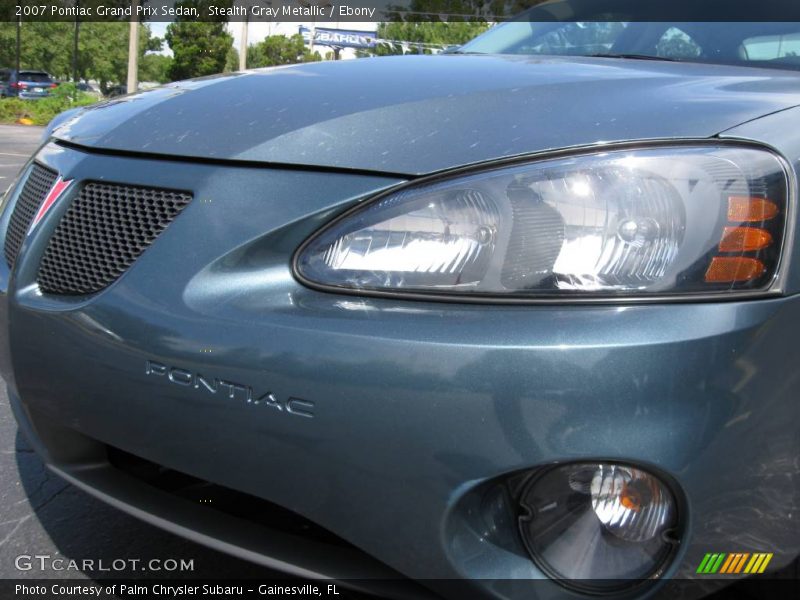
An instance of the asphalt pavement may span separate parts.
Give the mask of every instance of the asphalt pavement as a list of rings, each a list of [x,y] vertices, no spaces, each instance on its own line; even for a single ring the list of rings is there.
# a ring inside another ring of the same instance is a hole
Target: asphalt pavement
[[[274,572],[203,547],[146,524],[106,505],[51,474],[18,431],[8,403],[5,383],[0,379],[0,579],[35,578],[99,579],[109,576],[104,570],[117,559],[139,559],[141,564],[150,564],[151,559],[169,560],[192,560],[193,570],[180,573],[170,573],[169,577],[189,577],[207,579],[230,578],[275,578]],[[0,192],[5,192],[20,169],[39,145],[41,127],[0,126]],[[164,577],[164,572],[119,572],[113,576]],[[71,558],[78,567],[86,566],[90,568],[71,568]],[[50,556],[46,559],[25,558],[37,556]]]
[[[5,192],[11,184],[21,168],[39,145],[43,128],[11,125],[0,125],[0,193]]]

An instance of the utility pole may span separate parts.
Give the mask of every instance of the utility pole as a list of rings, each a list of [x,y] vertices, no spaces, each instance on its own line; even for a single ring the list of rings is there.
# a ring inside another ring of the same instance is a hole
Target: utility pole
[[[127,85],[127,93],[136,93],[138,86],[138,64],[139,24],[138,9],[140,0],[132,0],[132,14],[130,22]]]
[[[297,3],[304,8],[312,8],[316,6],[321,6],[326,7],[330,5],[330,1],[320,0],[297,0]],[[312,21],[310,30],[309,45],[309,52],[314,53],[314,43],[316,32],[316,16],[312,16]]]
[[[242,71],[247,70],[248,35],[249,23],[249,11],[242,24],[239,57],[239,70]]]
[[[242,23],[239,52],[239,71],[243,71],[247,69],[248,40],[250,8],[255,5],[251,2],[247,2],[243,4],[248,9],[244,20]],[[262,4],[269,7],[273,6],[272,0],[257,0]],[[269,34],[271,37],[271,20],[270,22]]]
[[[78,91],[77,88],[78,80],[78,56],[79,52],[78,48],[79,42],[79,31],[80,23],[78,15],[80,11],[80,0],[75,0],[76,13],[75,20],[73,52],[73,82],[76,86],[74,93],[76,100]]]
[[[18,16],[17,20],[16,37],[16,45],[15,68],[17,74],[19,73],[21,60],[21,16]]]

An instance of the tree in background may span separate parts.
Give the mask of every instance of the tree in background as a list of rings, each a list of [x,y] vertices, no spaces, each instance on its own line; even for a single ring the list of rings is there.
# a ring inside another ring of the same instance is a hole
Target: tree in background
[[[388,14],[392,15],[390,20],[418,21],[472,19],[477,19],[493,22],[503,21],[512,18],[527,9],[551,0],[412,0],[402,5],[389,5]]]
[[[178,80],[224,72],[227,56],[234,40],[226,30],[226,19],[207,20],[208,8],[212,3],[207,0],[181,0],[175,3],[175,7],[196,7],[200,16],[200,20],[180,18],[168,26],[165,38],[173,53],[173,60],[168,72],[171,80]],[[218,7],[229,6],[232,2],[226,0],[212,2]]]
[[[139,61],[139,81],[165,83],[170,82],[169,73],[170,67],[172,63],[172,57],[155,53],[147,53]]]
[[[432,45],[441,48],[464,44],[489,28],[490,23],[505,20],[546,0],[413,0],[402,6],[391,6],[387,14],[390,21],[378,25],[378,38],[408,43],[380,44],[374,52],[379,55],[411,53],[430,53]]]
[[[318,52],[311,53],[305,46],[301,34],[295,34],[289,37],[282,35],[275,35],[266,38],[262,41],[248,48],[248,67],[253,68],[309,62],[320,61],[321,57]]]
[[[80,28],[78,62],[78,78],[97,80],[104,92],[112,85],[126,80],[129,26],[126,22],[82,22]],[[74,23],[65,22],[23,22],[21,40],[21,68],[45,70],[60,80],[72,79]],[[142,79],[151,80],[152,68],[145,65],[162,64],[170,58],[151,54],[162,49],[163,43],[161,39],[153,36],[148,25],[144,24],[139,30],[140,69],[145,69]],[[15,64],[15,47],[16,23],[0,22],[0,66],[11,66]],[[167,81],[164,77],[155,81]]]
[[[56,76],[61,77],[67,76],[71,72],[72,58],[72,37],[74,30],[74,25],[67,23],[43,22],[23,22],[21,32],[21,68],[45,70]],[[16,49],[16,32],[17,24],[13,22],[1,22],[0,27],[0,65],[13,67],[15,63]]]
[[[489,28],[488,23],[481,21],[416,22],[392,22],[378,24],[378,38],[386,40],[395,40],[409,43],[383,43],[378,45],[375,51],[376,55],[388,55],[410,53],[431,53],[430,45],[435,45],[442,48],[449,46],[464,44]]]
[[[129,25],[124,22],[89,22],[81,24],[81,34],[79,46],[79,75],[85,79],[94,79],[100,84],[101,90],[105,93],[111,85],[125,81],[127,77],[128,43]],[[149,58],[149,52],[159,52],[162,48],[163,42],[160,38],[152,36],[149,26],[145,24],[139,28],[139,58],[140,72],[143,65],[156,59]]]
[[[239,70],[239,53],[235,47],[231,45],[226,56],[226,61],[224,71],[226,73],[234,72]]]

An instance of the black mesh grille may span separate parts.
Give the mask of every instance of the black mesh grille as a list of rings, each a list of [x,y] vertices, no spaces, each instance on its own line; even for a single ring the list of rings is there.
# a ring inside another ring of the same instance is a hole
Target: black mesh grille
[[[4,248],[5,257],[9,267],[13,267],[22,243],[25,238],[34,216],[57,178],[57,172],[35,163],[33,168],[19,196],[9,221]]]
[[[76,199],[72,202],[56,229],[43,255],[38,275],[39,289],[48,294],[77,295],[95,293],[113,283],[146,249],[191,200],[192,196],[184,192],[92,182],[85,185]]]

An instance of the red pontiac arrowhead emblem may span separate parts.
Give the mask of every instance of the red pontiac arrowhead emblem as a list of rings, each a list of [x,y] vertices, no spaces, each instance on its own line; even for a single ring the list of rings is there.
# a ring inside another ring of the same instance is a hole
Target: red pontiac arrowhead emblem
[[[33,229],[36,225],[45,215],[63,193],[69,186],[73,180],[63,180],[60,175],[48,193],[47,196],[37,212],[33,220],[29,231]]]

